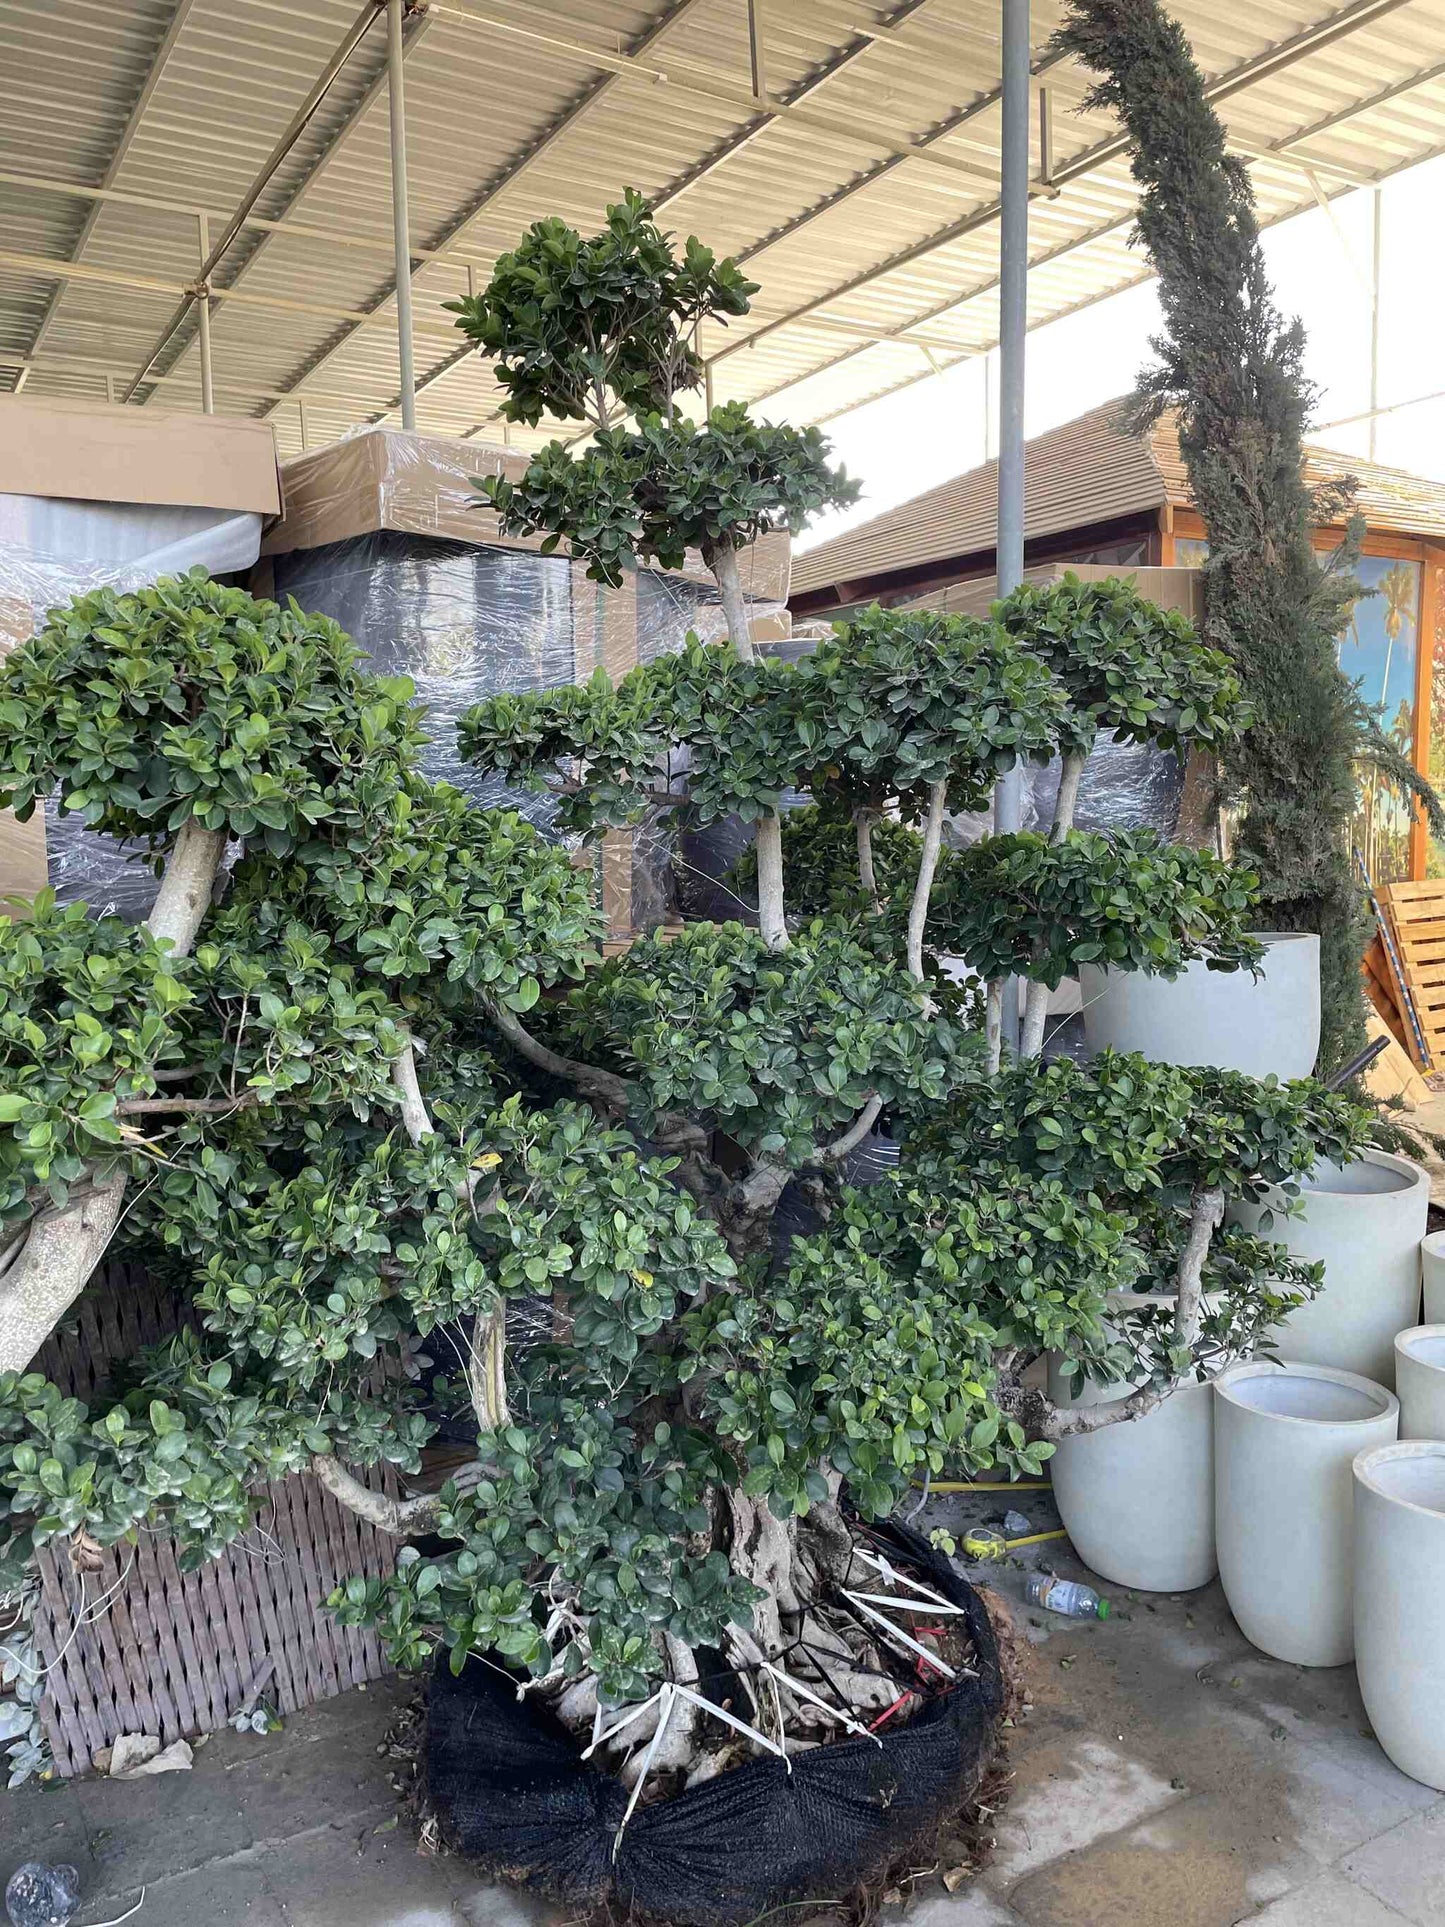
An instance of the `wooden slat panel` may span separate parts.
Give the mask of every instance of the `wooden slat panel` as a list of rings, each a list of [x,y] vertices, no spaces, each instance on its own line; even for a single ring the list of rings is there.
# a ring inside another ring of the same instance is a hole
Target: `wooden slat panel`
[[[164,1742],[224,1726],[268,1658],[276,1671],[264,1694],[287,1713],[390,1670],[377,1636],[334,1626],[323,1604],[333,1584],[352,1573],[386,1575],[393,1566],[395,1543],[345,1511],[309,1476],[270,1487],[256,1529],[198,1572],[181,1573],[170,1537],[141,1531],[137,1544],[114,1547],[84,1582],[87,1602],[107,1601],[92,1623],[75,1627],[81,1588],[63,1545],[40,1556],[41,1598],[34,1629],[50,1685],[41,1712],[58,1770],[67,1777],[89,1769],[93,1755],[125,1732],[156,1732]],[[116,1264],[102,1273],[84,1296],[75,1332],[49,1341],[36,1365],[68,1393],[103,1407],[110,1364],[172,1333],[188,1320],[188,1308],[132,1266]],[[395,1491],[390,1471],[362,1475],[370,1484]]]
[[[1436,879],[1417,882],[1401,882],[1382,887],[1381,894],[1396,942],[1405,981],[1428,1047],[1437,1065],[1445,1064],[1445,880]]]

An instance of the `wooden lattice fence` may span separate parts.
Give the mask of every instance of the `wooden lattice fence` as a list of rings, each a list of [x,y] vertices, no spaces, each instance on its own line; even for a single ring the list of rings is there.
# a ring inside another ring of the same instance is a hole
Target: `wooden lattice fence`
[[[353,1573],[378,1575],[391,1570],[395,1544],[341,1507],[308,1475],[266,1487],[255,1527],[221,1557],[192,1573],[180,1573],[168,1535],[146,1530],[104,1555],[97,1571],[78,1574],[64,1548],[40,1558],[42,1594],[36,1617],[37,1646],[48,1673],[42,1715],[57,1766],[66,1776],[85,1771],[95,1753],[125,1732],[158,1734],[163,1742],[223,1727],[264,1678],[263,1697],[284,1714],[383,1675],[389,1669],[374,1634],[336,1626],[323,1607],[332,1586]],[[112,1362],[176,1331],[183,1316],[178,1300],[134,1267],[115,1263],[84,1294],[78,1330],[50,1340],[35,1367],[73,1396],[89,1400]]]

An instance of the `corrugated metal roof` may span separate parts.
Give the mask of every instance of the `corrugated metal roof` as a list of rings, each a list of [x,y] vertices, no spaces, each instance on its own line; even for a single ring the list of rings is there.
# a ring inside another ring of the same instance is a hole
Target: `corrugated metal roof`
[[[1175,425],[1169,417],[1144,434],[1120,427],[1121,400],[1114,400],[1032,440],[1026,446],[1026,540],[1055,536],[1163,508],[1193,506]],[[793,556],[792,593],[796,595],[956,559],[993,548],[997,513],[997,462],[989,462],[943,483],[805,553]],[[1371,529],[1445,539],[1445,484],[1311,446],[1305,456],[1305,477],[1313,486],[1354,479],[1356,508]]]
[[[420,426],[445,434],[496,437],[498,394],[481,360],[465,354],[439,304],[479,278],[531,220],[556,211],[586,229],[628,183],[655,197],[669,223],[743,256],[762,289],[746,322],[704,334],[717,397],[771,403],[770,414],[818,421],[987,348],[996,338],[999,45],[991,0],[765,0],[766,99],[751,95],[746,0],[434,0],[409,14],[406,68]],[[128,393],[175,407],[199,406],[194,317],[149,361],[198,265],[196,209],[217,236],[359,10],[348,0],[0,0],[7,97],[0,138],[0,382],[26,381],[38,395]],[[284,454],[301,447],[301,402],[313,446],[393,411],[398,399],[383,31],[372,26],[275,176],[212,281],[218,406],[273,417]],[[1251,155],[1262,219],[1272,222],[1313,203],[1306,161],[1331,193],[1445,150],[1445,0],[1174,0],[1236,144]],[[1052,105],[1054,172],[1032,201],[1030,318],[1038,323],[1142,278],[1145,263],[1127,244],[1135,190],[1110,117],[1080,109],[1089,76],[1047,53],[1063,0],[1033,0],[1035,60]],[[93,202],[54,191],[63,182],[105,194]],[[44,263],[83,271],[58,280]]]

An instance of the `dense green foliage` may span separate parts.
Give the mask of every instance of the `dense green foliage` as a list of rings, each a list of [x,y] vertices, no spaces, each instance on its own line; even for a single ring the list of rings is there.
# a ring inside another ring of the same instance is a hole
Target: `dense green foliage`
[[[1227,971],[1251,967],[1261,956],[1261,946],[1246,934],[1256,880],[1208,852],[1170,844],[1153,830],[1096,834],[1072,830],[1057,844],[1032,831],[987,837],[952,857],[938,884],[933,913],[933,942],[965,957],[986,980],[1015,974],[1054,988],[1086,962],[1174,977],[1193,960]]]
[[[873,610],[799,664],[757,659],[745,625],[609,683],[489,701],[465,717],[462,750],[488,771],[557,789],[570,826],[589,833],[653,807],[663,752],[688,749],[681,819],[737,814],[769,831],[784,788],[813,791],[812,830],[877,829],[882,913],[847,899],[830,840],[786,927],[698,924],[602,963],[590,875],[520,821],[419,775],[408,687],[369,678],[333,627],[189,576],[138,595],[82,598],[0,670],[0,794],[32,799],[61,779],[93,822],[168,860],[163,896],[206,825],[243,843],[223,890],[200,872],[182,939],[38,902],[0,933],[0,1359],[0,1524],[7,1589],[38,1546],[69,1540],[78,1555],[163,1527],[189,1564],[247,1529],[259,1481],[303,1468],[404,1543],[394,1576],[350,1579],[331,1600],[343,1620],[379,1622],[401,1661],[492,1650],[548,1684],[591,1680],[595,1706],[641,1700],[687,1649],[770,1640],[806,1576],[798,1547],[889,1512],[914,1478],[953,1467],[1038,1471],[1061,1419],[1021,1378],[1045,1350],[1106,1382],[1140,1372],[1161,1390],[1259,1337],[1315,1278],[1266,1244],[1228,1232],[1209,1249],[1205,1322],[1181,1335],[1144,1306],[1120,1316],[1117,1294],[1187,1287],[1187,1236],[1205,1214],[1359,1143],[1361,1114],[1323,1091],[1117,1060],[990,1073],[967,1003],[898,942],[964,943],[981,965],[1056,975],[1088,952],[1168,973],[1192,955],[1238,966],[1252,878],[1147,838],[995,839],[946,860],[934,938],[911,824],[977,803],[1018,759],[1080,758],[1102,725],[1162,741],[1222,740],[1241,715],[1219,659],[1119,585],[1009,605],[991,622]],[[517,419],[647,403],[696,374],[684,336],[702,312],[741,312],[747,284],[691,245],[680,259],[630,196],[593,244],[544,222],[463,316],[506,372]],[[12,1336],[36,1294],[63,1320],[93,1258],[70,1281],[52,1246],[85,1249],[87,1204],[123,1176],[120,1237],[176,1283],[189,1308],[181,1334],[121,1366],[89,1407],[64,1398]],[[686,455],[715,549],[801,512],[787,476],[754,479],[740,520],[716,508],[715,426]],[[438,1496],[413,1490],[424,1448],[442,1426],[467,1428],[476,1449]],[[881,1122],[901,1152],[877,1182],[849,1184],[849,1157]],[[665,553],[639,513],[605,568]],[[790,1185],[815,1227],[790,1240],[777,1211]],[[363,1483],[381,1465],[404,1482],[397,1501]],[[658,510],[675,532],[693,509]]]
[[[1226,790],[1243,806],[1237,845],[1240,859],[1258,875],[1269,928],[1315,930],[1321,935],[1325,1069],[1350,1056],[1364,1041],[1360,961],[1368,926],[1352,869],[1349,839],[1356,798],[1355,762],[1368,761],[1435,811],[1434,795],[1387,740],[1338,665],[1335,641],[1358,586],[1349,576],[1351,543],[1338,567],[1319,567],[1310,531],[1348,514],[1350,490],[1312,491],[1304,479],[1302,437],[1316,398],[1304,369],[1304,331],[1280,315],[1267,275],[1247,164],[1232,153],[1182,29],[1156,0],[1073,0],[1057,43],[1101,76],[1089,101],[1119,114],[1129,135],[1132,172],[1142,189],[1136,232],[1158,275],[1165,330],[1155,344],[1160,359],[1141,379],[1132,414],[1141,426],[1175,410],[1192,493],[1208,533],[1205,636],[1235,664],[1254,712],[1252,728],[1223,749]]]
[[[1073,708],[1123,741],[1151,742],[1172,750],[1186,744],[1215,746],[1236,741],[1252,719],[1241,701],[1239,681],[1224,653],[1203,646],[1186,616],[1150,604],[1131,583],[1116,578],[1087,582],[1067,573],[1060,582],[1021,585],[994,607],[994,616],[1009,633],[1022,639],[1064,684]]]

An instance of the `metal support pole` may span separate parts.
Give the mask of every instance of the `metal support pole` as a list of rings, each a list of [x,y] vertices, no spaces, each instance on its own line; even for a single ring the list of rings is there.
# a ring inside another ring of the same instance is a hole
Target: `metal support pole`
[[[304,399],[298,398],[297,404],[298,408],[299,426],[302,452],[307,452],[309,448],[309,435],[307,409]]]
[[[202,409],[207,416],[214,413],[214,397],[209,288],[203,282],[197,303]],[[208,218],[203,212],[198,218],[200,264],[203,278],[210,250]]]
[[[1028,250],[1030,111],[1030,0],[1002,0],[1002,122],[1000,204],[1000,322],[997,589],[1003,597],[1022,582],[1024,561],[1024,392]],[[994,793],[994,828],[1001,835],[1022,827],[1023,773],[1017,766],[1001,778]],[[1003,1036],[1007,1048],[1017,1054],[1019,1035],[1018,982],[1010,979],[1004,995]]]
[[[1040,150],[1039,177],[1040,183],[1045,186],[1053,186],[1053,134],[1052,97],[1048,87],[1041,85],[1039,89],[1039,116]]]
[[[765,29],[763,14],[763,0],[747,0],[748,27],[751,87],[754,99],[766,105],[769,99],[766,62]]]
[[[405,0],[387,0],[388,82],[391,176],[394,228],[395,270],[402,427],[408,431],[416,429],[414,357],[403,68],[403,31]]]
[[[1383,190],[1377,186],[1373,192],[1372,264],[1370,290],[1370,348],[1368,458],[1374,462],[1377,452],[1377,424],[1379,409],[1379,365],[1381,296]]]

